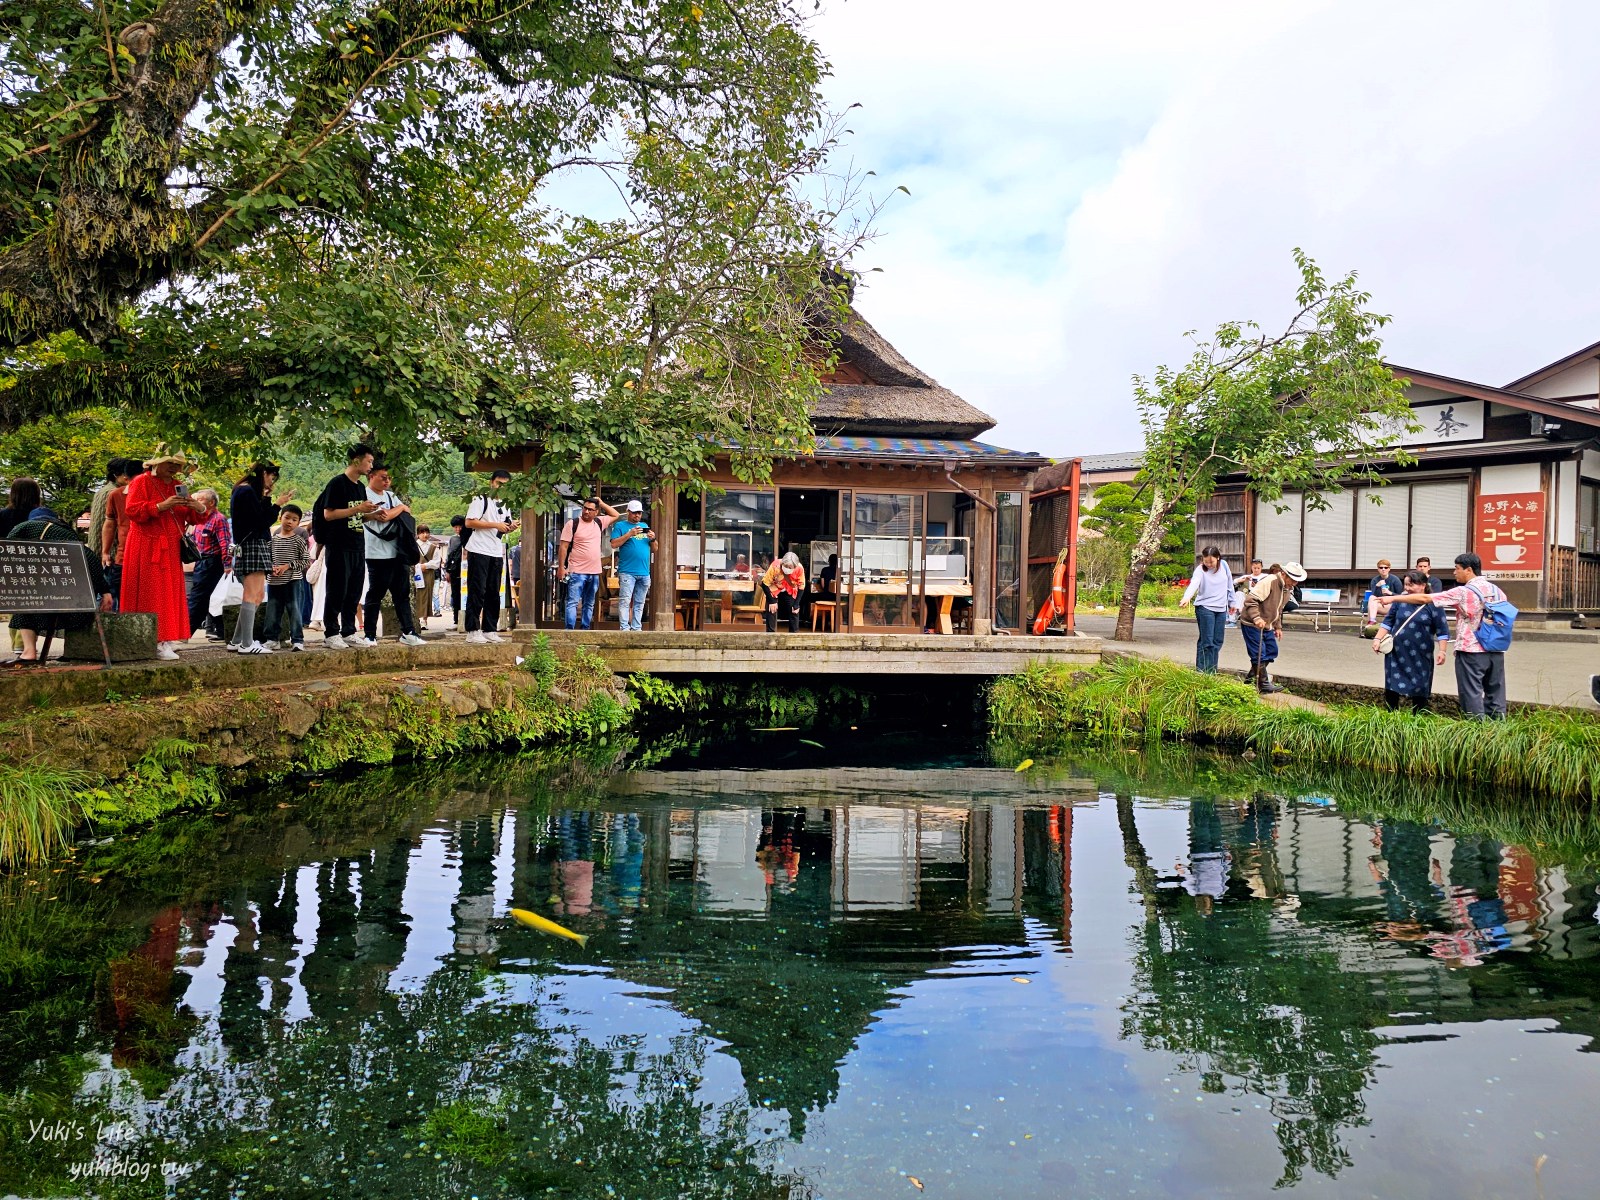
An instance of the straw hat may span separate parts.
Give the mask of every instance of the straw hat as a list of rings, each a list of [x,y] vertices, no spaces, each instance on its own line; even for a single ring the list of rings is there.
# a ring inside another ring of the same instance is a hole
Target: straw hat
[[[157,455],[143,463],[144,468],[148,470],[164,463],[171,463],[186,469],[194,467],[196,463],[189,459],[181,452],[169,452],[159,447]]]

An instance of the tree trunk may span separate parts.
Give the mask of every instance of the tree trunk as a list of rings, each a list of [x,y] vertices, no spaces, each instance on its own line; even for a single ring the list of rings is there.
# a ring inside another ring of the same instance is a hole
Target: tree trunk
[[[1126,865],[1132,870],[1134,883],[1144,902],[1147,920],[1154,920],[1157,913],[1157,873],[1151,865],[1137,828],[1132,796],[1119,794],[1116,800],[1117,819],[1123,842]]]
[[[1160,547],[1170,515],[1171,505],[1159,489],[1153,492],[1150,512],[1133,550],[1122,594],[1114,636],[1115,641],[1128,642],[1133,640],[1133,626],[1140,589],[1150,566]]]

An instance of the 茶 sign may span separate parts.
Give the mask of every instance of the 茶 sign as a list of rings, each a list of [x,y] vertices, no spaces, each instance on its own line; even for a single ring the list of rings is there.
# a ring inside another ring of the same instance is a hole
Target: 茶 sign
[[[1500,580],[1536,580],[1542,578],[1546,522],[1545,498],[1541,492],[1479,496],[1476,506],[1474,546],[1483,563],[1485,575]]]

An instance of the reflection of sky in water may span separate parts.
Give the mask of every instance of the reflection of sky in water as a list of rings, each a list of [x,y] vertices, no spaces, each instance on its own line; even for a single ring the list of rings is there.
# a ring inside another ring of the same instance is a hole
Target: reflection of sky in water
[[[1418,827],[1364,825],[1335,810],[1275,803],[1271,810],[1142,799],[1131,807],[1152,893],[1140,894],[1114,796],[1067,791],[1071,811],[981,794],[978,803],[885,790],[878,804],[848,809],[789,791],[782,821],[757,806],[591,813],[565,823],[509,808],[466,821],[439,819],[391,848],[402,868],[390,910],[357,855],[346,879],[313,862],[288,868],[281,885],[295,910],[279,973],[252,991],[286,1023],[307,1020],[318,988],[417,995],[437,971],[486,968],[493,1005],[533,1005],[564,1048],[583,1042],[663,1056],[686,1034],[710,1040],[696,1096],[759,1107],[754,1137],[805,1129],[774,1152],[829,1198],[912,1194],[902,1174],[921,1178],[931,1196],[1263,1196],[1288,1170],[1280,1120],[1332,1143],[1333,1175],[1301,1162],[1295,1195],[1530,1195],[1533,1160],[1548,1154],[1540,1179],[1552,1200],[1600,1171],[1592,1097],[1600,1092],[1588,1013],[1595,985],[1593,877],[1518,857],[1519,850]],[[182,954],[183,1002],[205,1019],[178,1063],[192,1070],[221,1069],[216,1022],[244,940],[255,946],[260,907],[233,907]],[[320,909],[331,879],[345,890],[344,956],[379,967],[346,983],[325,956],[308,995],[305,971],[332,919]],[[595,938],[589,951],[503,923],[513,903],[548,914]],[[1477,937],[1475,921],[1496,931],[1479,967],[1449,968],[1425,936]],[[1208,916],[1186,882],[1201,854],[1226,864],[1227,887]],[[797,1012],[810,984],[833,986],[842,1016]],[[753,1078],[757,1063],[788,1063],[823,1082]],[[818,1095],[826,1102],[799,1115],[773,1097]],[[1306,1052],[1311,1074],[1298,1082],[1279,1054]],[[759,987],[763,1012],[740,1011],[739,990]],[[1071,859],[1051,858],[1056,830],[1064,828]]]

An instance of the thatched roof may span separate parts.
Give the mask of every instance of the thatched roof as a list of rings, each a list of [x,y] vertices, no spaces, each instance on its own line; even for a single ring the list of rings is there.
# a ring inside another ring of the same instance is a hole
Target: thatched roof
[[[813,409],[813,423],[820,435],[853,434],[973,439],[994,426],[995,421],[912,365],[852,307],[845,322],[836,330],[840,363],[835,381],[826,383],[826,392]],[[853,380],[855,374],[865,377],[866,383]]]

